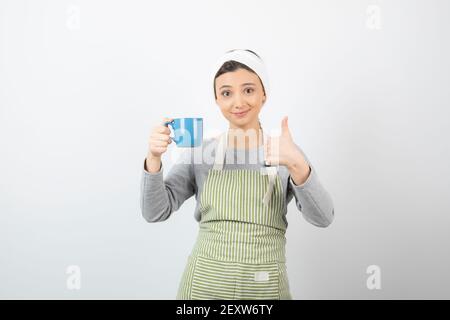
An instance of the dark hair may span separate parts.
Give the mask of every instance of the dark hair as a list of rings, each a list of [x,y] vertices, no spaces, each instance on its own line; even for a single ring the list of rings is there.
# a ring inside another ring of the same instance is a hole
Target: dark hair
[[[261,84],[263,88],[264,95],[265,93],[264,85],[259,77],[256,72],[246,65],[239,62],[233,60],[229,60],[224,63],[219,69],[215,75],[213,84],[215,97],[217,100],[217,95],[215,85],[216,81],[215,81],[219,76],[228,72],[233,72],[240,69],[244,69],[257,75],[260,80]],[[256,56],[261,59],[259,55],[252,51],[247,49],[244,50],[250,52]],[[237,50],[235,49],[231,50],[226,52],[226,53],[231,52]]]

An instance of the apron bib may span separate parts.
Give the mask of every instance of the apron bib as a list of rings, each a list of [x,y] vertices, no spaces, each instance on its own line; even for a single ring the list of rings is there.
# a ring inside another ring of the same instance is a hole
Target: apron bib
[[[200,199],[200,207],[201,217],[198,236],[183,273],[176,299],[291,299],[285,261],[286,225],[282,217],[284,197],[280,178],[257,170],[222,170],[221,166],[215,165],[208,173]],[[223,153],[216,153],[216,164]],[[270,202],[265,201],[270,188]]]

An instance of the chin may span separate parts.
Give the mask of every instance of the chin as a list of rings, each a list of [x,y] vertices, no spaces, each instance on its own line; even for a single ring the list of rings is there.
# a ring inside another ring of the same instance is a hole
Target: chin
[[[246,126],[254,121],[254,119],[237,119],[239,120],[233,119],[232,123],[236,126],[241,127],[246,127]]]

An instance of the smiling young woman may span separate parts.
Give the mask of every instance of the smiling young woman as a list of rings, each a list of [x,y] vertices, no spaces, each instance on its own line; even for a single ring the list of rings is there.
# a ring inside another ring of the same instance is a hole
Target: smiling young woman
[[[258,117],[269,95],[267,74],[262,59],[251,50],[233,50],[223,54],[214,70],[214,99],[228,124],[229,129],[218,137],[204,140],[202,147],[214,150],[214,165],[194,163],[191,153],[186,152],[163,179],[163,166],[159,160],[148,168],[144,165],[141,188],[141,208],[144,218],[149,222],[165,221],[184,201],[194,195],[197,201],[194,217],[199,223],[199,233],[182,275],[177,296],[178,299],[292,299],[287,273],[285,252],[287,221],[287,204],[294,198],[298,209],[307,221],[319,227],[327,227],[334,220],[334,209],[332,199],[320,182],[315,169],[304,153],[294,142],[288,126],[287,117],[283,118],[281,125],[281,136],[273,138],[265,135]],[[152,137],[150,144],[153,160],[167,149],[169,132],[161,126]],[[249,159],[258,159],[257,163],[248,163]],[[274,140],[277,147],[271,147]]]

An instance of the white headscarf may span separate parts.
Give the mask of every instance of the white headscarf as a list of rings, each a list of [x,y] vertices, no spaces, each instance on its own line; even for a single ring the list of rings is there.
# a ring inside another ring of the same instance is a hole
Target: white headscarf
[[[222,66],[226,62],[231,60],[236,61],[243,64],[247,66],[255,72],[259,77],[264,88],[267,101],[268,96],[269,86],[268,76],[266,68],[262,59],[257,56],[253,53],[243,49],[238,49],[227,52],[218,59],[215,64],[213,68],[213,81],[217,72]]]

